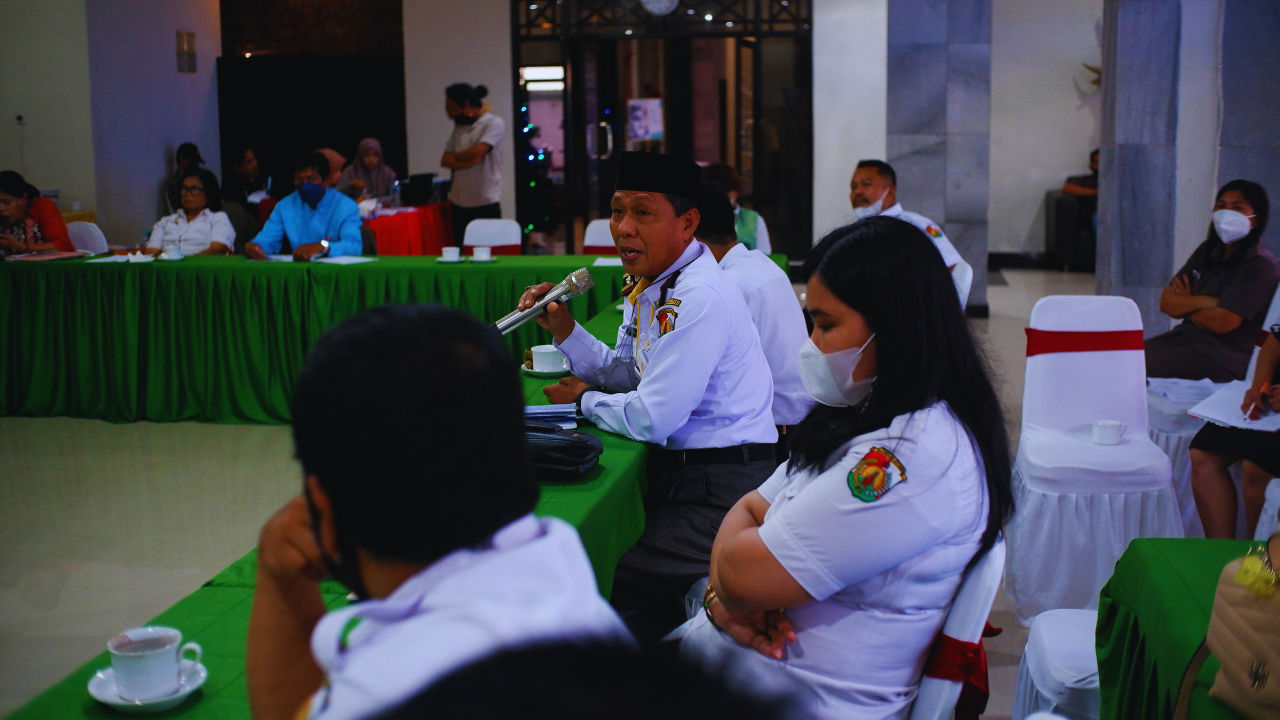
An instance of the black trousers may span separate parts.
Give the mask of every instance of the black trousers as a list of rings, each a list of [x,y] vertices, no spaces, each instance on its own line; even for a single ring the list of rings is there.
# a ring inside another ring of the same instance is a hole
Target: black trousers
[[[450,203],[450,214],[455,246],[462,247],[464,239],[466,226],[474,219],[501,219],[500,203],[471,207],[464,207]]]
[[[647,464],[648,490],[645,498],[646,528],[640,540],[620,559],[615,574],[611,603],[641,643],[653,643],[685,620],[682,599],[695,581],[708,575],[711,548],[725,514],[743,496],[756,488],[773,473],[776,464],[771,460],[731,464],[673,466],[668,453],[652,449]]]

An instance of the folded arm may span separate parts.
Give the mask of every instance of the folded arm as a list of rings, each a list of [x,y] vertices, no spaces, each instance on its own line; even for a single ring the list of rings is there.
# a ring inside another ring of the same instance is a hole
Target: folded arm
[[[1218,303],[1218,298],[1205,295],[1192,295],[1190,282],[1186,275],[1178,275],[1162,291],[1159,306],[1160,311],[1175,319],[1182,319],[1201,310],[1216,308]]]
[[[464,150],[456,152],[444,152],[439,165],[452,170],[462,170],[479,164],[492,149],[491,145],[482,142]]]

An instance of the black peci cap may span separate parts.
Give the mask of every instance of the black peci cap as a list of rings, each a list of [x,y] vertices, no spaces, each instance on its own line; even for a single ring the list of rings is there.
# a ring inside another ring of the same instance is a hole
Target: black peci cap
[[[615,190],[654,192],[683,197],[696,203],[699,193],[701,168],[693,161],[664,154],[637,152],[624,152],[619,165]]]

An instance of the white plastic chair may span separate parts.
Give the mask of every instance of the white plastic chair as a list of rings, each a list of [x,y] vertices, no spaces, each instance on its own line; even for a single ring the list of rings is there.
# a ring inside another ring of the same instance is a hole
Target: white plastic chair
[[[1095,631],[1098,615],[1097,611],[1062,609],[1048,611],[1034,618],[1019,668],[1014,696],[1012,720],[1028,720],[1042,713],[1054,713],[1049,717],[1062,717],[1074,720],[1093,720],[1099,717],[1101,701],[1095,643]]]
[[[94,223],[77,221],[67,224],[68,234],[73,245],[76,249],[97,255],[108,252],[108,246],[105,236],[99,227]]]
[[[976,643],[980,640],[998,590],[1006,559],[1005,543],[999,538],[991,549],[968,571],[957,592],[942,631],[945,635],[964,642]],[[909,716],[910,720],[947,720],[951,717],[963,686],[963,682],[923,677]]]
[[[617,255],[617,250],[610,229],[610,221],[606,219],[598,219],[590,222],[585,231],[583,254],[602,255]]]
[[[470,255],[474,247],[490,247],[492,255],[519,255],[521,251],[522,237],[521,228],[515,220],[483,218],[472,220],[465,228],[463,253]]]
[[[1039,613],[1056,608],[1096,609],[1098,593],[1132,538],[1184,536],[1171,480],[1170,458],[1148,438],[1144,351],[1140,348],[1123,350],[1048,352],[1026,358],[1021,439],[1012,475],[1018,510],[1006,532],[1009,558],[1004,590],[1015,602],[1018,623],[1026,625]],[[1142,321],[1137,305],[1127,298],[1110,296],[1048,296],[1035,304],[1030,319],[1030,328],[1047,331],[1074,332],[1142,331]],[[1091,443],[1092,421],[1116,419],[1128,427],[1119,445],[1102,446]]]
[[[970,294],[974,277],[974,271],[972,266],[964,260],[960,260],[957,264],[952,272],[952,278],[955,285],[959,297],[961,308],[964,309],[967,305],[967,301]]]

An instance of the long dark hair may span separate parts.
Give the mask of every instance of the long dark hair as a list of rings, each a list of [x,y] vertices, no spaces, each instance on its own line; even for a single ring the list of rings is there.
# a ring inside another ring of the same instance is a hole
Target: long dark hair
[[[875,333],[877,376],[864,408],[815,406],[800,424],[792,439],[791,470],[825,470],[838,459],[832,454],[855,437],[888,427],[895,418],[945,401],[969,433],[985,469],[989,509],[988,521],[977,558],[989,549],[1014,512],[1009,442],[1003,413],[990,377],[987,363],[965,320],[952,279],[931,241],[915,226],[892,217],[875,217],[833,230],[811,251],[802,269],[805,280],[816,274],[840,301],[861,314]]]
[[[193,177],[199,179],[204,188],[207,207],[211,212],[221,212],[223,208],[223,200],[220,186],[216,177],[212,172],[205,168],[197,166],[190,166],[182,173],[182,179]]]
[[[1207,266],[1212,266],[1218,262],[1236,264],[1242,262],[1246,251],[1259,243],[1268,223],[1269,215],[1269,200],[1265,190],[1261,185],[1248,180],[1238,179],[1226,183],[1215,196],[1215,201],[1219,199],[1226,193],[1232,191],[1239,191],[1254,210],[1256,223],[1249,234],[1235,243],[1236,249],[1230,258],[1222,259],[1219,252],[1225,245],[1218,235],[1211,221],[1206,240],[1193,252],[1192,257],[1200,257]]]

